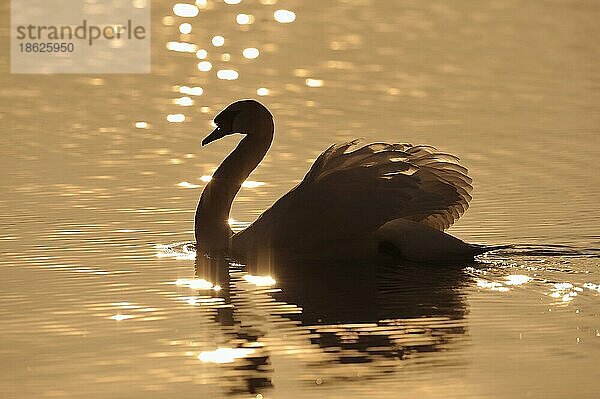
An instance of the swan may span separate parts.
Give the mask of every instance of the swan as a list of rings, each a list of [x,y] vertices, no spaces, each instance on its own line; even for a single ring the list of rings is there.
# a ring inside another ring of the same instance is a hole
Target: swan
[[[257,100],[247,99],[230,104],[214,118],[216,128],[202,142],[202,146],[237,132],[245,136],[220,165],[202,192],[195,215],[196,252],[208,255],[225,253],[247,263],[271,262],[281,256],[302,259],[367,259],[385,255],[414,262],[448,261],[472,261],[475,255],[497,248],[467,243],[444,232],[465,212],[471,199],[472,181],[456,156],[436,151],[434,147],[423,145],[375,143],[360,146],[358,140],[332,145],[319,156],[300,183],[276,202],[246,229],[234,234],[228,223],[231,205],[242,184],[265,156],[273,140],[275,126],[273,114]]]

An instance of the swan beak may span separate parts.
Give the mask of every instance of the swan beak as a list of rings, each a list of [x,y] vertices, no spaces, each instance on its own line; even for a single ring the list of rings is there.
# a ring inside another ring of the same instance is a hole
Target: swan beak
[[[214,131],[210,133],[207,137],[202,140],[201,144],[204,146],[227,135],[228,134],[225,130],[220,128],[221,127],[217,127]]]

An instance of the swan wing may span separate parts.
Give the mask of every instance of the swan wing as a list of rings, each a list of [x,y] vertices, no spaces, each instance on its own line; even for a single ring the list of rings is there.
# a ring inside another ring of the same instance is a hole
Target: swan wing
[[[332,146],[319,156],[304,179],[303,185],[319,187],[323,192],[349,196],[344,202],[353,202],[362,209],[356,209],[364,214],[364,205],[368,206],[381,218],[387,221],[400,218],[416,221],[437,229],[444,230],[451,226],[468,208],[471,199],[472,181],[466,168],[460,165],[458,157],[440,152],[433,147],[424,145],[373,143],[357,148],[359,141],[355,141]]]
[[[452,225],[467,209],[471,199],[472,181],[466,168],[461,166],[457,157],[438,151],[434,147],[422,145],[375,143],[362,146],[357,140],[331,146],[317,158],[301,183],[278,201],[249,227],[238,235],[239,241],[270,239],[285,247],[297,241],[302,242],[352,238],[374,231],[387,222],[399,218],[418,222],[442,231]]]

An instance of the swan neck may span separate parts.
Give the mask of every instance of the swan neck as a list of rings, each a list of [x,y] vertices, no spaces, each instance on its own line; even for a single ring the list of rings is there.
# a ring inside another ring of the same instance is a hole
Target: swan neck
[[[195,234],[198,249],[205,252],[228,249],[229,245],[229,240],[233,234],[228,223],[231,206],[234,199],[244,182],[265,156],[271,144],[273,136],[273,125],[271,121],[271,126],[259,133],[246,135],[222,163],[214,173],[211,180],[204,189],[197,207],[195,218]]]

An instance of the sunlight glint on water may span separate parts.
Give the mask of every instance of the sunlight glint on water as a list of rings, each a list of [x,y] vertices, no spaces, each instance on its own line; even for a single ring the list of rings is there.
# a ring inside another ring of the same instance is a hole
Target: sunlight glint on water
[[[597,172],[600,68],[591,55],[598,53],[598,5],[572,2],[452,1],[442,3],[351,1],[199,1],[186,3],[153,2],[153,74],[124,76],[10,75],[4,58],[0,119],[6,136],[2,157],[0,326],[2,330],[0,396],[9,398],[266,397],[496,398],[596,396],[596,362],[600,354],[599,179]],[[459,270],[408,266],[389,270],[348,264],[270,265],[263,270],[246,270],[243,265],[229,264],[229,283],[208,259],[194,262],[193,217],[199,194],[239,136],[202,148],[199,143],[211,130],[214,113],[235,99],[258,96],[275,113],[277,131],[271,152],[239,192],[228,224],[239,232],[302,178],[316,157],[332,143],[362,137],[369,141],[427,143],[461,157],[475,181],[471,208],[450,231],[471,242],[518,244],[515,248],[491,254]]]

